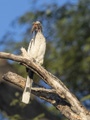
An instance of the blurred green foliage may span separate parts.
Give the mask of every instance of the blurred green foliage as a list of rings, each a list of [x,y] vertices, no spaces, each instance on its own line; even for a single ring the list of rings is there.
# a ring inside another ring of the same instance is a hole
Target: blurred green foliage
[[[81,103],[82,102],[86,100],[90,100],[90,94],[86,96],[85,96],[81,99]]]
[[[33,120],[38,120],[44,117],[46,115],[43,113],[39,115],[34,118]]]
[[[38,11],[25,13],[24,15],[20,17],[17,24],[21,26],[26,26],[26,31],[23,33],[21,41],[17,42],[15,42],[14,38],[10,44],[10,39],[13,38],[11,34],[6,36],[6,40],[8,45],[7,50],[8,48],[12,53],[12,51],[18,54],[20,53],[20,47],[24,47],[27,48],[29,42],[32,37],[33,36],[29,33],[31,32],[32,22],[38,20],[42,21],[43,26],[44,30],[43,30],[45,37],[46,35],[47,43],[47,51],[46,51],[44,67],[49,71],[51,72],[63,81],[70,90],[80,99],[82,98],[83,103],[89,110],[90,108],[90,60],[90,1],[88,0],[79,0],[77,4],[76,5],[70,4],[65,4],[64,6],[60,7],[54,4],[49,6],[46,6],[46,8],[47,9]],[[15,66],[19,72],[23,75],[26,75],[22,66],[18,65],[16,66]],[[11,46],[12,43],[12,45],[11,49],[9,49],[9,45]],[[34,120],[38,120],[38,117],[34,119]],[[87,102],[87,98],[89,101],[89,102]],[[88,94],[89,95],[89,99],[88,99]],[[87,96],[87,97],[83,98],[85,96]]]
[[[14,115],[9,117],[9,119],[14,120],[22,120],[24,119],[19,116],[21,115],[16,114]]]

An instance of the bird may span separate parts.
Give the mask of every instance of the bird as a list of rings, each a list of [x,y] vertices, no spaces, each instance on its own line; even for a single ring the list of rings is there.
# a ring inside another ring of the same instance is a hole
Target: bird
[[[40,21],[35,21],[34,23],[33,21],[32,33],[32,35],[34,31],[35,33],[29,44],[27,51],[28,55],[30,58],[36,60],[34,61],[40,65],[42,65],[44,61],[44,59],[46,48],[46,40],[43,34],[43,29],[42,25]],[[22,102],[26,104],[28,104],[30,100],[31,91],[32,83],[33,76],[34,72],[27,68],[26,69],[27,73],[27,77],[25,86],[22,97]]]

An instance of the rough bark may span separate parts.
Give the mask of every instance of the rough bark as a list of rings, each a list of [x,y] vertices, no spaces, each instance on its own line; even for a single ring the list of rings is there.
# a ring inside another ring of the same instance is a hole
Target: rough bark
[[[50,86],[54,89],[52,89],[50,90],[42,88],[32,88],[32,93],[45,100],[49,102],[54,105],[57,109],[69,119],[72,120],[90,120],[90,113],[79,101],[76,97],[76,96],[72,94],[69,90],[57,77],[53,75],[49,72],[46,70],[41,66],[34,61],[36,60],[31,59],[27,54],[26,50],[23,48],[21,49],[22,55],[15,55],[8,53],[1,52],[0,54],[0,58],[8,59],[13,60],[19,62],[23,63],[22,64],[30,69],[40,77]],[[23,88],[24,88],[25,83],[25,79],[20,76],[15,74],[16,73],[6,73],[8,74],[4,75],[4,79],[9,81]]]

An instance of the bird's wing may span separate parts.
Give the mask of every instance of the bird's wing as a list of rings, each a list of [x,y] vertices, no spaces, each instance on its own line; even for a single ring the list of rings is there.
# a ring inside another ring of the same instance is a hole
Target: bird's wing
[[[31,54],[31,52],[33,48],[35,41],[35,37],[33,37],[30,42],[27,50],[29,56],[32,57]]]
[[[23,93],[22,98],[22,102],[26,104],[28,104],[30,99],[31,90],[32,84],[33,73],[30,69],[26,68],[28,73],[26,81],[26,83]],[[29,44],[28,49],[27,51],[29,56],[31,57],[30,52],[31,51],[34,40],[35,39],[32,39]]]

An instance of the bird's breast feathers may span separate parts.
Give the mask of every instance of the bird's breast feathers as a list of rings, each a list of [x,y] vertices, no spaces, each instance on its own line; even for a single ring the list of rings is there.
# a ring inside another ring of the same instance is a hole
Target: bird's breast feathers
[[[35,59],[35,60],[39,62],[41,59],[41,62],[43,58],[44,60],[44,56],[46,48],[46,42],[45,38],[42,33],[38,32],[36,35],[31,41],[28,48],[28,53],[30,57]]]

